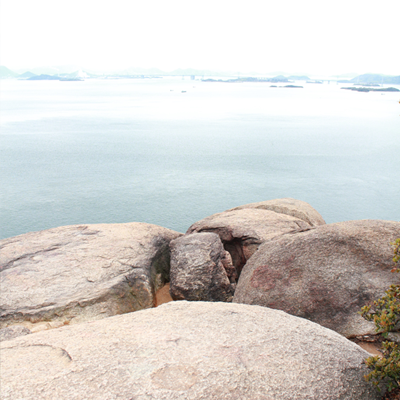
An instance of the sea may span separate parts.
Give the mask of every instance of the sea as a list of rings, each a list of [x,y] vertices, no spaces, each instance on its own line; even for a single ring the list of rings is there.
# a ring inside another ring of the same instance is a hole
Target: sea
[[[185,232],[191,224],[205,217],[243,204],[287,197],[306,201],[320,213],[327,223],[361,219],[400,220],[400,92],[356,92],[340,89],[348,85],[326,80],[323,84],[295,82],[304,88],[271,87],[271,83],[261,82],[225,83],[171,77],[148,79],[88,79],[84,81],[41,81],[1,80],[0,85],[0,239],[63,225],[105,223],[146,222]]]

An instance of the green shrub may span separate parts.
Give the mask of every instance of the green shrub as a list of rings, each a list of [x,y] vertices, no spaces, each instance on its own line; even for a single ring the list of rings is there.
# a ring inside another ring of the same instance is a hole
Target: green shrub
[[[386,386],[389,392],[400,386],[400,350],[395,343],[386,341],[382,343],[383,356],[370,357],[366,360],[366,364],[372,371],[365,376],[366,381],[371,381],[380,391],[379,384],[382,383]],[[377,300],[371,305],[363,307],[360,313],[364,318],[375,323],[377,333],[381,334],[386,338],[389,332],[393,330],[400,321],[400,285],[391,285],[383,297]],[[400,262],[400,239],[398,239],[392,244],[394,248],[394,255],[393,260],[395,264],[391,272],[400,272],[400,268],[396,265]]]
[[[382,343],[383,356],[376,356],[367,358],[365,362],[368,367],[373,370],[369,374],[365,375],[365,379],[372,382],[380,391],[379,385],[382,381],[385,384],[389,392],[398,387],[399,386],[400,370],[400,351],[396,343],[386,341]]]

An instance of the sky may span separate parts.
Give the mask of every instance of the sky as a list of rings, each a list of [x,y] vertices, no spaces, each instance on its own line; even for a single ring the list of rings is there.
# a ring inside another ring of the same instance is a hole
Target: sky
[[[130,67],[159,68],[167,72],[178,68],[192,68],[239,72],[261,72],[284,71],[296,73],[335,75],[347,73],[380,73],[400,76],[399,0],[323,0],[201,0],[0,0],[0,64],[15,70],[46,66],[73,65],[83,69],[110,71],[124,70]]]

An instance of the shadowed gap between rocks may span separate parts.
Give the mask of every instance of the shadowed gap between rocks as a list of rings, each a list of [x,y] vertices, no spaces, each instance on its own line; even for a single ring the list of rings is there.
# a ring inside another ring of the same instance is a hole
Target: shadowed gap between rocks
[[[152,261],[151,268],[151,280],[153,293],[154,303],[154,307],[157,307],[165,303],[172,301],[174,301],[169,292],[170,286],[171,253],[171,250],[169,241],[163,241],[162,245],[156,254]]]
[[[227,242],[226,241],[222,241],[225,250],[229,252],[231,256],[233,265],[236,271],[235,282],[237,283],[243,268],[247,261],[243,251],[243,242],[240,238],[236,238],[231,241]]]
[[[154,257],[151,262],[151,280],[154,286],[155,291],[156,291],[170,281],[170,253],[171,253],[168,241],[163,241],[159,249]]]
[[[169,301],[169,293],[167,294],[165,287],[168,287],[169,291],[171,260],[171,251],[170,247],[169,242],[161,239],[156,239],[160,247],[156,254],[152,260],[150,273],[151,277],[150,281],[152,285],[153,296],[154,302],[154,308],[161,304],[165,302],[172,301],[172,297]],[[163,300],[160,300],[160,296],[161,296]]]

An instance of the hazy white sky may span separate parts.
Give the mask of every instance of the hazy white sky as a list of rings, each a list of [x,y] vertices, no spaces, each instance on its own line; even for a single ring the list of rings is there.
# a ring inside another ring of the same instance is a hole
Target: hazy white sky
[[[0,64],[12,69],[73,64],[84,68],[107,69],[124,69],[130,67],[157,67],[164,70],[187,67],[219,70],[268,72],[281,70],[293,73],[336,74],[351,72],[363,73],[372,72],[400,75],[400,0],[262,0],[205,0],[199,1],[181,0],[0,0]]]

